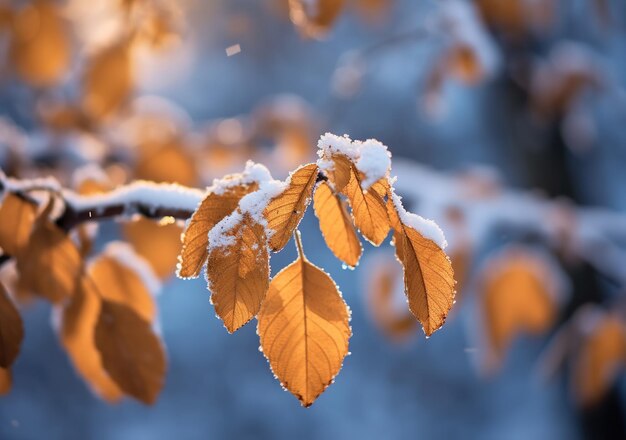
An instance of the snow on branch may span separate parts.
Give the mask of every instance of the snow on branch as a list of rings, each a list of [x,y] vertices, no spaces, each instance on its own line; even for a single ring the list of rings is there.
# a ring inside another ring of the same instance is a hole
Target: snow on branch
[[[567,252],[588,263],[598,271],[620,285],[626,285],[626,266],[620,263],[626,260],[626,215],[603,209],[577,207],[544,198],[534,193],[497,188],[493,194],[478,197],[469,193],[471,185],[462,177],[446,175],[411,161],[398,158],[393,163],[392,175],[397,177],[394,184],[398,193],[404,197],[421,216],[434,219],[448,232],[446,214],[451,207],[460,210],[466,223],[469,239],[474,243],[484,242],[493,231],[502,228],[531,233],[550,245],[563,244],[563,233],[567,234]],[[63,200],[65,208],[57,220],[58,225],[67,231],[84,222],[127,217],[138,214],[151,218],[172,217],[183,220],[188,219],[208,192],[220,189],[211,186],[204,191],[179,185],[137,181],[103,194],[83,196],[62,187],[54,178],[18,180],[0,175],[0,192],[9,191],[29,198],[32,191],[46,191],[56,194]],[[477,180],[489,181],[490,177],[486,174]],[[568,218],[566,227],[562,222],[564,215]],[[326,178],[321,170],[319,178]]]

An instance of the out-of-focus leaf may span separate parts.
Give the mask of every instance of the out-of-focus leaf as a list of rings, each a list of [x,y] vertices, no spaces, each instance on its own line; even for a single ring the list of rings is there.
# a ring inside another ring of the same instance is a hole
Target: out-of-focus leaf
[[[124,392],[146,404],[154,404],[162,388],[166,371],[166,361],[165,354],[161,341],[151,328],[150,323],[145,320],[131,308],[113,301],[103,299],[95,331],[95,343],[101,355],[104,368],[109,375]]]
[[[153,322],[156,315],[156,307],[153,297],[141,276],[133,269],[125,265],[113,256],[107,255],[101,255],[90,264],[88,270],[88,274],[90,278],[96,286],[102,297],[108,300],[124,304],[132,309],[140,316],[149,322]]]
[[[103,254],[92,261],[81,279],[75,294],[61,313],[61,341],[77,370],[99,396],[110,402],[118,402],[124,393],[104,369],[100,353],[95,344],[95,329],[100,313],[102,300],[112,301],[130,308],[140,317],[148,322],[154,322],[156,313],[154,300],[143,280],[134,269],[125,265],[111,255]]]
[[[324,272],[306,260],[302,253],[299,258],[276,275],[272,281],[265,300],[258,315],[258,331],[263,352],[269,361],[272,370],[284,387],[300,400],[303,406],[310,406],[327,387],[338,373],[348,350],[348,341],[351,334],[349,323],[349,311],[332,279]]]
[[[199,176],[195,160],[185,149],[183,144],[179,141],[173,141],[170,143],[166,143],[162,145],[143,145],[140,150],[140,156],[135,169],[135,176],[136,178],[159,182],[177,183],[187,186],[196,186],[199,180]]]
[[[0,396],[6,395],[10,392],[12,385],[12,375],[9,369],[0,368]]]
[[[108,47],[95,54],[89,61],[83,79],[83,92],[81,106],[84,112],[91,117],[97,120],[105,118],[119,109],[129,97],[134,86],[133,72],[130,55],[131,47],[130,41],[124,40]]]
[[[338,195],[334,194],[330,187],[326,182],[322,182],[315,191],[314,196],[314,209],[319,221],[321,231],[327,245],[336,257],[349,266],[354,267],[357,265],[362,253],[362,247],[344,203]]]
[[[489,356],[485,361],[486,367],[490,372],[498,368],[502,362],[507,349],[515,338],[523,333],[538,335],[549,330],[554,323],[557,312],[557,305],[554,294],[551,289],[544,262],[529,252],[521,249],[516,249],[498,256],[483,268],[481,278],[483,320],[490,351]]]
[[[82,265],[82,258],[78,249],[66,233],[49,220],[45,211],[35,223],[27,245],[17,259],[17,267],[20,274],[20,282],[29,289],[53,302],[59,302],[69,297],[74,293]]]
[[[77,371],[89,385],[94,392],[108,402],[118,402],[124,395],[120,389],[104,370],[100,353],[97,349],[95,343],[95,329],[100,311],[101,301],[95,281],[85,276],[81,281],[77,290],[66,307],[62,309],[60,334],[61,342]]]
[[[307,164],[294,171],[290,177],[287,188],[279,195],[271,200],[264,211],[264,215],[267,221],[269,229],[274,231],[269,240],[270,249],[275,252],[281,250],[286,244],[301,220],[311,199],[311,194],[317,178],[318,172],[318,168],[316,164]]]
[[[217,314],[222,320],[228,331],[232,333],[248,322],[257,314],[268,289],[269,279],[269,257],[264,227],[254,221],[249,214],[244,214],[242,219],[226,236],[232,240],[232,244],[224,247],[213,247],[208,255],[207,277],[212,294],[211,299]]]
[[[19,256],[27,244],[36,216],[37,210],[37,206],[14,194],[7,193],[0,207],[0,240],[0,247],[6,254],[14,256]]]
[[[11,59],[16,69],[24,80],[36,86],[49,86],[58,82],[67,70],[70,59],[70,51],[68,34],[61,20],[60,14],[56,3],[48,0],[37,0],[28,4],[13,15],[13,29],[10,50]]]
[[[159,224],[159,222],[144,218],[139,219],[123,224],[123,230],[124,234],[127,239],[133,246],[136,252],[150,263],[156,274],[163,279],[167,278],[173,274],[177,264],[177,257],[181,249],[181,237],[182,228],[175,223],[167,224]]]
[[[398,292],[396,286],[403,276],[397,264],[393,261],[386,261],[378,260],[368,273],[366,285],[368,293],[367,304],[375,325],[390,338],[397,341],[402,340],[415,333],[417,322],[412,314],[406,307],[406,297],[403,291]],[[397,295],[402,295],[401,307]]]
[[[325,35],[330,29],[343,8],[344,4],[344,0],[289,0],[289,10],[291,20],[304,36],[315,38],[319,38]]]
[[[19,353],[24,334],[23,322],[19,313],[14,305],[2,283],[0,283],[0,368],[8,369],[13,364]]]
[[[575,397],[581,406],[591,406],[599,402],[609,388],[613,385],[618,373],[626,367],[626,328],[623,322],[617,316],[603,314],[598,317],[596,322],[592,323],[590,332],[584,336],[578,353],[575,359],[575,366],[572,385]]]

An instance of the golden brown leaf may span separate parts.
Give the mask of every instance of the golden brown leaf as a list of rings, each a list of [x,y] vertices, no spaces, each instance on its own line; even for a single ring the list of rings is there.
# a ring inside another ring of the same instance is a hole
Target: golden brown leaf
[[[600,401],[607,391],[614,383],[618,373],[626,366],[626,330],[623,323],[618,317],[610,315],[603,315],[590,332],[583,340],[580,350],[575,360],[575,367],[573,379],[574,393],[578,402],[584,406],[590,406]]]
[[[29,289],[53,302],[59,302],[69,297],[74,293],[82,265],[82,259],[77,247],[67,234],[48,219],[46,214],[36,221],[27,246],[17,260],[17,267],[20,274],[20,279]]]
[[[146,320],[129,307],[109,300],[103,300],[95,331],[95,342],[102,358],[102,364],[109,375],[125,393],[149,405],[155,402],[163,385],[166,368],[166,362],[164,350],[160,340]]]
[[[104,49],[95,55],[89,62],[83,78],[83,94],[81,103],[83,111],[94,119],[102,119],[114,112],[128,99],[133,87],[133,76],[130,53],[131,47],[129,41],[124,40]]]
[[[18,11],[13,18],[13,30],[10,51],[10,55],[16,69],[24,80],[36,86],[48,86],[59,81],[68,67],[70,56],[69,38],[60,16],[57,5],[53,2],[46,0],[36,0]]]
[[[257,183],[249,185],[238,185],[227,189],[221,194],[211,193],[206,196],[192,216],[182,236],[182,249],[179,259],[180,265],[178,271],[178,276],[186,278],[194,278],[198,276],[208,257],[208,233],[217,223],[230,214],[237,208],[240,199],[247,194],[259,188]]]
[[[350,218],[345,207],[345,203],[334,193],[326,182],[322,182],[315,191],[314,196],[314,209],[319,221],[321,231],[327,245],[336,257],[349,266],[354,267],[357,265],[362,253],[362,247]]]
[[[226,236],[233,239],[233,244],[225,247],[213,247],[208,257],[207,274],[210,289],[212,293],[211,298],[218,316],[222,319],[228,331],[232,333],[248,322],[257,314],[268,289],[269,279],[269,257],[264,227],[254,221],[249,214],[245,214],[242,219]]]
[[[19,313],[9,296],[4,286],[0,283],[0,368],[8,368],[13,364],[19,353],[24,334],[23,322]]]
[[[394,231],[394,241],[396,248],[396,256],[403,266],[405,290],[409,303],[409,308],[422,325],[425,335],[429,336],[443,325],[448,313],[454,302],[455,292],[455,282],[451,262],[443,250],[434,242],[424,237],[416,229],[402,223],[402,229]]]
[[[100,311],[101,301],[96,285],[93,280],[86,276],[82,278],[79,287],[70,301],[61,313],[61,325],[60,336],[62,344],[72,361],[77,371],[97,394],[109,402],[118,402],[124,394],[117,385],[109,376],[104,369],[100,353],[97,349],[95,343],[95,329]]]
[[[100,296],[105,299],[123,304],[131,308],[140,316],[148,322],[153,322],[156,315],[156,306],[153,297],[144,281],[135,270],[123,264],[112,256],[106,255],[101,255],[90,264],[88,270],[88,275],[96,286]]]
[[[332,381],[337,374],[348,351],[348,341],[351,334],[349,323],[349,311],[332,279],[320,269],[308,262],[300,250],[299,258],[276,275],[273,279],[258,316],[258,331],[263,352],[269,361],[272,370],[283,386],[298,398],[304,406],[310,406]]]
[[[264,211],[264,215],[267,220],[268,228],[274,231],[269,240],[270,249],[275,252],[281,250],[289,240],[302,218],[310,201],[312,191],[318,175],[318,168],[316,164],[307,164],[294,171],[290,178],[288,186],[281,194],[271,200]]]
[[[196,186],[199,180],[199,176],[195,159],[185,149],[184,145],[179,141],[173,141],[160,145],[143,145],[141,152],[135,171],[136,178],[159,182],[177,183],[187,186]]]
[[[340,154],[336,154],[331,157],[333,164],[333,169],[328,172],[328,177],[335,189],[336,193],[341,193],[349,182],[350,180],[352,169],[352,162],[347,156]]]
[[[351,207],[353,220],[355,225],[366,239],[375,246],[380,246],[388,234],[390,227],[390,222],[389,218],[383,197],[375,190],[364,191],[361,186],[361,180],[356,171],[352,166],[351,178],[345,189],[345,193],[349,200]]]
[[[175,223],[162,225],[155,221],[144,218],[139,219],[123,224],[123,230],[124,234],[127,239],[133,246],[136,252],[148,261],[158,276],[162,279],[168,278],[174,272],[177,262],[177,257],[180,252],[181,246],[180,236],[183,229]]]
[[[37,206],[14,194],[7,193],[0,207],[0,247],[7,255],[18,256],[27,244],[36,216],[37,210]]]
[[[542,261],[537,261],[531,254],[521,253],[512,253],[498,258],[493,264],[485,267],[482,281],[484,322],[491,351],[491,359],[487,359],[486,366],[491,371],[501,364],[506,350],[516,336],[523,332],[537,335],[549,330],[553,324],[557,311],[557,305],[547,286],[547,280],[543,269],[544,265]]]
[[[330,28],[340,13],[343,8],[344,0],[289,0],[289,5],[290,17],[292,21],[303,34],[308,37],[318,38],[324,35]]]
[[[0,396],[6,395],[10,392],[12,385],[12,377],[11,370],[7,369],[0,368]]]

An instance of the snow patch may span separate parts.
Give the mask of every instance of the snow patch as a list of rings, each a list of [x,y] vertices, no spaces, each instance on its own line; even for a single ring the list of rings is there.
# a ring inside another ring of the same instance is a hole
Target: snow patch
[[[214,179],[212,185],[207,190],[208,192],[222,195],[227,191],[237,186],[245,185],[249,185],[253,183],[258,183],[272,179],[269,170],[264,165],[256,163],[252,161],[247,161],[244,171],[240,173],[228,175],[221,179]]]
[[[259,184],[258,190],[245,195],[239,202],[239,206],[237,210],[217,223],[209,232],[209,252],[215,248],[221,248],[230,246],[234,244],[236,238],[229,233],[242,221],[244,215],[248,215],[257,223],[263,226],[266,230],[267,237],[270,238],[274,231],[268,229],[267,224],[263,213],[268,203],[275,197],[284,191],[289,184],[293,173],[291,173],[285,182],[273,179],[269,171],[264,165],[255,164],[248,162],[246,169],[242,175]]]
[[[140,180],[106,193],[86,196],[82,196],[67,190],[63,190],[63,195],[68,204],[74,209],[80,211],[89,209],[102,210],[112,206],[130,206],[138,204],[148,205],[155,210],[162,206],[171,210],[181,210],[194,211],[204,196],[204,191],[192,189],[176,184],[162,183],[158,184]]]
[[[332,157],[336,155],[343,155],[347,157],[365,177],[361,183],[362,189],[366,190],[377,181],[387,176],[391,166],[391,155],[386,146],[377,140],[373,139],[369,139],[364,141],[352,141],[347,135],[339,136],[330,133],[326,133],[319,138],[318,145],[318,158],[317,165],[323,171],[328,172],[334,170],[334,163]]]
[[[402,223],[414,229],[424,237],[432,241],[439,246],[443,251],[448,245],[442,230],[439,227],[433,220],[426,219],[416,214],[410,213],[405,210],[402,204],[400,196],[392,192],[392,200]]]
[[[374,139],[370,139],[360,143],[360,157],[356,164],[356,168],[366,176],[361,183],[362,189],[367,189],[377,181],[386,176],[391,166],[391,155],[386,146]]]

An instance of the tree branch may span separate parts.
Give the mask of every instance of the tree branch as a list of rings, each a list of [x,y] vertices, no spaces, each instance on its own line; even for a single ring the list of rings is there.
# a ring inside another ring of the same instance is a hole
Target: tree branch
[[[411,201],[416,202],[417,211],[422,215],[440,222],[446,228],[446,212],[451,206],[460,210],[468,226],[468,236],[473,243],[485,241],[486,235],[500,227],[532,233],[549,245],[563,242],[563,225],[552,219],[558,210],[564,208],[562,203],[540,197],[532,193],[500,189],[497,193],[484,197],[468,196],[467,182],[462,179],[436,172],[413,162],[401,160],[395,160],[393,171],[399,178],[395,185],[397,191]],[[19,195],[30,201],[37,202],[29,193],[35,191],[49,191],[61,199],[65,208],[56,220],[57,225],[67,231],[85,222],[130,217],[136,214],[155,219],[169,216],[182,220],[189,219],[208,192],[175,184],[161,184],[145,181],[137,181],[103,194],[84,196],[63,188],[55,179],[16,180],[0,175],[0,194],[5,191]],[[569,253],[588,263],[598,271],[621,285],[626,286],[626,267],[622,263],[626,258],[626,215],[606,210],[576,207],[567,209],[571,216],[566,246]],[[326,176],[320,172],[317,181],[325,180]],[[11,256],[2,256],[5,260]]]

